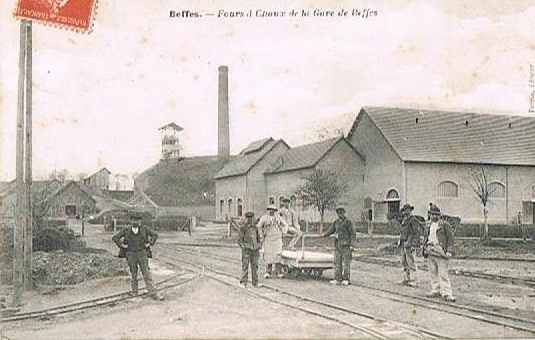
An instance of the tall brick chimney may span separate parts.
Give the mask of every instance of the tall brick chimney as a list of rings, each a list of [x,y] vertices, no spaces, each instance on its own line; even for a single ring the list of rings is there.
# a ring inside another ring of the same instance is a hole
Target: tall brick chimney
[[[219,66],[219,75],[218,98],[218,157],[226,157],[230,156],[230,147],[229,124],[229,113],[228,90],[228,66]]]

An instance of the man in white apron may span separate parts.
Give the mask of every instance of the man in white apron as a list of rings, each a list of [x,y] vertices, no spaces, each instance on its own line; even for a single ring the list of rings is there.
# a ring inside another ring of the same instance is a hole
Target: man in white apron
[[[265,278],[269,278],[273,275],[277,275],[279,277],[284,277],[280,272],[280,266],[282,250],[282,234],[288,232],[288,226],[284,220],[276,213],[277,209],[275,205],[269,205],[267,208],[267,214],[263,215],[258,222],[257,227],[262,230],[264,243],[263,245],[264,249],[264,259],[266,267],[266,272],[264,276]]]

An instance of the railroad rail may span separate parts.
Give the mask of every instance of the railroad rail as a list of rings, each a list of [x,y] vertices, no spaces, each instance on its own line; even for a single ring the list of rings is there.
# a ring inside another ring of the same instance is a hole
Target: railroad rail
[[[526,319],[515,316],[464,305],[457,303],[454,304],[435,299],[398,292],[396,292],[378,287],[352,283],[349,289],[362,288],[367,289],[370,294],[380,297],[421,307],[448,313],[499,326],[508,327],[516,330],[535,334],[535,320]],[[234,264],[239,268],[242,262],[234,258],[226,257],[219,254],[210,253],[205,251],[206,248],[202,251],[198,249],[194,250],[188,247],[180,247],[180,252],[196,255],[202,255],[202,257]],[[382,262],[376,262],[382,264]]]
[[[535,288],[535,280],[530,278],[523,278],[494,274],[480,272],[461,269],[450,269],[449,272],[452,275],[471,277],[482,279],[484,279],[507,284],[520,285]],[[353,256],[353,260],[367,263],[383,265],[393,267],[401,267],[401,263],[398,261],[394,261],[371,256]],[[173,244],[184,247],[225,248],[236,248],[238,246],[221,243],[173,243]],[[529,262],[535,262],[535,259],[523,259],[519,258],[511,259],[489,258],[468,257],[460,257],[457,259],[464,260],[479,259],[483,260],[494,261]],[[427,270],[427,266],[419,265],[418,269]]]
[[[215,268],[203,266],[203,275],[231,287],[242,290],[246,294],[259,298],[312,315],[320,317],[346,326],[362,334],[362,336],[380,339],[403,338],[417,338],[434,339],[438,338],[447,339],[447,337],[438,333],[412,326],[383,319],[367,314],[332,304],[316,300],[299,294],[295,294],[278,288],[271,285],[263,284],[256,289],[252,290],[239,287],[236,275]],[[167,249],[164,255],[160,252],[159,256],[166,258],[166,261],[173,261],[181,263],[181,266],[195,272],[200,264],[175,257],[178,255],[183,256],[183,253],[175,250]]]
[[[14,313],[4,316],[0,318],[0,323],[4,323],[24,320],[35,319],[47,320],[52,316],[77,312],[87,309],[96,308],[106,306],[111,306],[124,301],[136,298],[129,293],[131,292],[122,292],[93,299],[62,305],[40,310]],[[199,274],[189,274],[185,275],[182,271],[156,283],[159,290],[164,290],[183,285],[199,277]],[[137,297],[141,297],[148,296],[148,292],[144,292],[137,295]]]

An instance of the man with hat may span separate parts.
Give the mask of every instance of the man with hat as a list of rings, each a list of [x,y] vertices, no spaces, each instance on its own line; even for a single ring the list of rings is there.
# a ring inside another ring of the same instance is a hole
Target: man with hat
[[[264,241],[264,259],[266,267],[266,272],[264,276],[266,278],[270,278],[272,274],[282,278],[283,276],[280,272],[280,266],[282,250],[282,234],[287,232],[288,226],[285,221],[281,218],[279,214],[276,215],[277,207],[272,204],[266,207],[267,213],[261,217],[257,225],[257,226],[262,232],[262,237]]]
[[[243,288],[247,286],[248,278],[248,268],[251,267],[251,280],[254,287],[258,286],[258,262],[260,246],[263,240],[261,231],[260,230],[255,223],[254,217],[254,213],[249,211],[245,213],[245,219],[243,223],[241,223],[238,235],[238,243],[242,251],[242,274],[240,284]]]
[[[351,221],[346,216],[346,210],[342,205],[335,208],[338,217],[329,228],[329,229],[322,234],[323,238],[334,234],[335,238],[334,247],[335,247],[334,254],[334,280],[330,281],[331,284],[338,285],[340,284],[345,285],[350,285],[350,270],[352,258],[352,252],[355,247],[356,249],[356,232]]]
[[[428,213],[430,220],[426,224],[424,231],[424,244],[423,253],[424,257],[428,257],[429,272],[431,276],[431,292],[427,294],[427,297],[440,297],[449,302],[453,302],[457,299],[453,295],[448,272],[449,270],[449,261],[454,251],[454,239],[452,229],[448,222],[440,218],[441,214],[440,210],[435,204],[431,204]]]
[[[416,250],[420,245],[420,223],[416,217],[412,215],[414,207],[407,203],[401,208],[402,217],[400,237],[398,242],[398,246],[401,247],[401,258],[403,269],[403,279],[400,284],[414,287],[417,285],[411,277],[411,272],[417,270],[415,263],[415,256]]]
[[[291,208],[289,206],[291,200],[286,197],[282,199],[282,205],[279,211],[279,215],[284,219],[288,226],[288,234],[294,235],[293,236],[287,247],[291,250],[294,250],[296,244],[302,236],[303,234],[300,229],[298,221],[296,212]]]
[[[134,212],[131,216],[131,225],[121,230],[114,235],[112,239],[121,250],[125,249],[125,254],[131,275],[131,287],[133,296],[137,296],[138,292],[138,267],[141,272],[145,282],[149,295],[156,300],[162,300],[165,298],[156,290],[150,270],[148,260],[151,255],[150,247],[154,245],[158,237],[157,233],[142,225],[142,217]]]

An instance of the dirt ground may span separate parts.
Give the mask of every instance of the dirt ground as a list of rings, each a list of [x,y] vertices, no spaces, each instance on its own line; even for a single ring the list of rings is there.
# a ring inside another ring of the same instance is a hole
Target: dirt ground
[[[138,298],[112,306],[61,316],[52,317],[48,320],[28,321],[0,325],[1,339],[158,339],[181,338],[301,338],[345,338],[356,337],[351,329],[334,322],[306,314],[258,299],[243,293],[239,287],[230,287],[201,276],[184,286],[178,286],[164,292],[166,299],[160,303],[147,298]],[[41,291],[25,293],[22,310],[36,310],[129,290],[129,275],[123,275],[91,280],[79,284],[62,286],[50,294],[43,295]],[[516,300],[508,296],[485,295],[492,283],[483,283],[481,287],[481,296],[472,298],[481,298],[489,301],[501,299],[498,303],[514,309],[535,310],[534,300],[524,290],[515,296]],[[110,256],[115,256],[116,248],[110,239],[111,235],[98,226],[92,226],[84,237],[88,247],[102,248],[108,251]],[[187,233],[164,235],[158,242],[167,243],[178,241],[188,243],[212,241],[235,243],[223,235],[204,235],[194,232],[192,237],[188,237]],[[367,265],[358,263],[360,269],[355,274],[366,273],[367,278],[380,282],[398,275],[396,268],[384,268],[384,273],[375,273],[376,269],[367,269]],[[155,259],[150,263],[156,280],[163,279],[175,273],[172,269]],[[361,249],[364,254],[377,251],[377,242],[361,239]],[[386,311],[392,307],[386,306],[373,306]],[[452,278],[454,285],[460,280]],[[313,285],[325,285],[321,281]],[[237,254],[237,249],[228,251]],[[463,287],[458,287],[461,296]],[[418,289],[425,293],[424,287]]]

